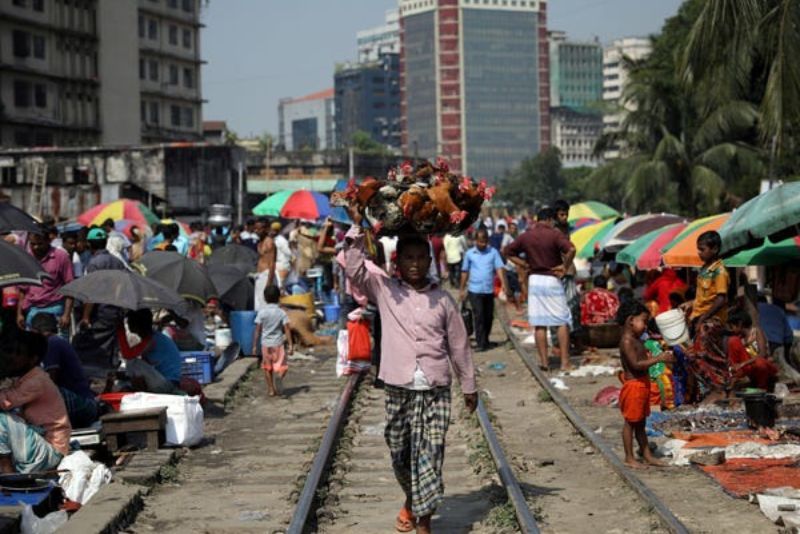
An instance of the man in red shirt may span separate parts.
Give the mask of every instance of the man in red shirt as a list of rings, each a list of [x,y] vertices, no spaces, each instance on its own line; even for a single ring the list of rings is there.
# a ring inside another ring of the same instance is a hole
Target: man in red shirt
[[[657,278],[647,285],[643,295],[643,300],[648,301],[652,300],[657,302],[659,308],[658,312],[661,313],[671,310],[672,306],[670,299],[670,295],[676,293],[683,296],[687,289],[687,285],[678,277],[677,272],[670,268],[665,268]]]
[[[73,280],[73,266],[69,255],[62,249],[52,247],[49,234],[31,234],[29,240],[30,253],[38,260],[43,270],[48,274],[50,278],[43,278],[41,287],[33,286],[21,289],[24,293],[24,298],[19,300],[17,312],[17,324],[22,329],[30,325],[33,318],[39,313],[49,313],[58,317],[60,330],[64,331],[69,328],[73,305],[73,299],[62,296],[58,291],[64,286]]]
[[[507,256],[519,258],[524,253],[529,274],[528,289],[528,323],[535,328],[535,337],[540,359],[540,367],[544,370],[549,370],[547,338],[547,327],[557,327],[562,370],[569,369],[569,326],[572,320],[561,279],[572,264],[576,251],[574,246],[564,234],[554,227],[554,212],[549,208],[544,208],[537,214],[537,221],[509,245],[506,251]]]

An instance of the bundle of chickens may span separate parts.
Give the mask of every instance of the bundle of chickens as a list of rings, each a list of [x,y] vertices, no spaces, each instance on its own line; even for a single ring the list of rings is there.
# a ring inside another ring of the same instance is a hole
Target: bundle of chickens
[[[452,233],[457,234],[466,230],[477,220],[484,202],[490,200],[495,191],[495,187],[488,187],[485,180],[477,182],[466,176],[459,176],[450,172],[447,163],[440,158],[435,164],[424,162],[415,167],[408,161],[396,169],[390,169],[385,179],[367,178],[358,185],[352,178],[345,191],[333,193],[331,200],[333,205],[348,206],[358,209],[375,233],[382,235],[395,235],[407,233],[434,234]]]

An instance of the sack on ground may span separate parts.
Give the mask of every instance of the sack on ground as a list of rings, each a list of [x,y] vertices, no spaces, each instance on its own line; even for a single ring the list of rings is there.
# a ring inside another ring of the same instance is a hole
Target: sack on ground
[[[166,444],[174,446],[193,446],[198,444],[204,436],[204,416],[199,397],[190,397],[179,395],[166,395],[140,392],[123,397],[121,404],[121,412],[142,409],[147,409],[161,407],[167,407]]]
[[[75,451],[62,459],[58,467],[58,471],[66,471],[59,476],[59,485],[63,490],[66,497],[72,501],[85,504],[100,490],[101,486],[109,483],[112,478],[112,472],[102,463],[93,461],[84,451]]]

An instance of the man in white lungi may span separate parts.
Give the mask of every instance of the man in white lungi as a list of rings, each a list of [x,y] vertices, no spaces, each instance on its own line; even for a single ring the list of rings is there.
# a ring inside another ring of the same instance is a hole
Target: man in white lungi
[[[569,326],[571,322],[571,316],[561,279],[573,261],[575,254],[575,248],[566,236],[554,227],[554,212],[549,208],[543,208],[537,215],[537,221],[528,227],[526,231],[511,243],[506,250],[507,256],[519,258],[524,254],[529,273],[528,286],[528,323],[535,328],[535,336],[541,369],[549,370],[547,327],[557,327],[557,333],[562,370],[569,370]]]

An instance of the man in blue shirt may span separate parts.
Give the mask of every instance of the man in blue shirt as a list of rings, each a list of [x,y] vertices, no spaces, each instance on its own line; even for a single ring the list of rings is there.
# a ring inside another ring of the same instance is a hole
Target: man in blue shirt
[[[789,354],[794,337],[792,328],[789,324],[785,313],[783,309],[777,305],[768,303],[765,296],[759,296],[758,305],[759,323],[767,339],[769,346],[769,353],[772,354],[780,347],[785,347],[785,354]]]
[[[489,337],[493,320],[494,302],[494,275],[498,276],[501,282],[503,292],[506,293],[506,282],[504,268],[505,263],[497,249],[489,246],[489,235],[485,228],[481,228],[476,233],[475,246],[466,252],[462,264],[460,300],[464,300],[468,290],[469,301],[473,312],[475,337],[477,345],[477,351],[484,351],[493,347]]]
[[[182,360],[178,349],[174,342],[167,336],[153,327],[153,321],[152,312],[148,309],[139,309],[127,313],[128,329],[142,340],[136,351],[139,357],[128,359],[126,363],[126,370],[132,382],[140,390],[156,393],[169,394],[178,394],[181,377]]]

